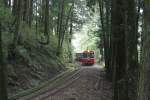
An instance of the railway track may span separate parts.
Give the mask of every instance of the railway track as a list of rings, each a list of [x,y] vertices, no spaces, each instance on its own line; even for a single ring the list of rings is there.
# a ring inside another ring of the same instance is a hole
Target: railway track
[[[111,100],[112,96],[113,96],[112,93],[111,83],[107,81],[107,80],[105,77],[105,73],[104,69],[100,66],[99,65],[95,65],[93,66],[79,66],[77,70],[73,70],[67,71],[57,76],[53,79],[48,81],[48,83],[40,88],[40,89],[30,92],[27,92],[29,93],[25,95],[25,94],[21,96],[22,95],[16,96],[19,98],[9,100]]]
[[[17,100],[47,100],[47,98],[53,95],[67,87],[75,81],[80,78],[80,74],[83,69],[80,69],[76,70],[76,72],[69,76],[65,77],[61,83],[55,83],[58,85],[50,87],[46,87],[47,89],[43,91],[40,92],[40,90],[36,93],[32,95],[32,94],[28,96],[22,97],[19,99]]]
[[[38,100],[48,100],[46,99],[52,96],[58,92],[59,92],[67,87],[75,81],[79,79],[81,77],[79,76],[77,77],[76,77],[65,83],[64,84],[63,86],[59,87],[58,88],[54,90],[49,93],[48,94],[48,95],[41,98]]]

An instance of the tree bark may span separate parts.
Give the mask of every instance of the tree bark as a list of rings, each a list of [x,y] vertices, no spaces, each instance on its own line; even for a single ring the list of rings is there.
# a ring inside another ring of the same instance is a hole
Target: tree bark
[[[113,45],[112,43],[113,51],[113,70],[115,73],[113,74],[114,88],[114,100],[137,100],[138,94],[138,79],[139,67],[138,62],[137,43],[137,39],[136,22],[136,18],[135,1],[133,0],[119,1],[121,0],[113,0],[112,3],[112,33]]]
[[[107,75],[111,73],[109,73],[110,71],[108,70],[110,70],[109,66],[110,68],[109,59],[110,61],[109,56],[110,56],[109,53],[109,48],[110,50],[109,45],[109,35],[108,37],[109,31],[106,31],[105,17],[104,14],[104,1],[103,0],[99,0],[99,4],[100,14],[101,22],[102,28],[101,26],[102,30],[102,35],[103,33],[102,38],[100,34],[100,38],[103,40],[104,52],[104,56],[105,60],[104,58],[105,63],[105,67],[107,71]],[[108,18],[107,21],[108,22]],[[108,27],[108,23],[107,24]],[[108,28],[107,30],[109,30]],[[110,74],[109,76],[111,76]],[[108,8],[107,9],[108,11]]]
[[[150,73],[150,49],[149,51],[150,47],[150,8],[149,10],[150,6],[150,0],[144,0],[144,6],[145,4],[144,9],[144,26],[143,41],[142,54],[143,58],[142,65],[144,68],[144,74],[143,72],[144,76],[144,92],[145,98],[142,100],[150,100],[150,77],[149,79]]]
[[[61,9],[60,16],[59,22],[60,20],[59,24],[58,37],[58,41],[57,54],[55,55],[59,56],[60,54],[61,49],[60,51],[61,47],[61,41],[63,29],[63,24],[64,10],[64,4],[65,4],[64,0],[61,0],[61,4],[60,11]]]
[[[14,49],[18,43],[20,32],[19,34],[20,25],[22,17],[22,12],[21,14],[22,10],[21,9],[22,5],[22,1],[20,0],[18,0],[17,7],[18,8],[14,8],[18,10],[16,11],[15,12],[16,17],[15,15],[16,19],[15,17],[16,20],[16,23],[14,36],[13,42],[14,46]]]
[[[0,100],[7,100],[7,88],[6,75],[6,66],[4,64],[3,58],[4,60],[3,56],[3,53],[2,48],[3,50],[2,43],[2,25],[0,20]]]
[[[47,36],[47,40],[46,44],[50,43],[49,42],[49,0],[46,0],[45,4],[46,2],[45,7],[45,24],[44,31],[46,38]]]
[[[126,27],[127,31],[126,29],[127,36],[126,34],[127,41],[127,45],[126,46],[128,54],[127,61],[128,59],[128,68],[127,66],[128,72],[128,81],[127,79],[128,83],[128,90],[129,100],[137,100],[138,94],[138,87],[139,83],[138,85],[139,79],[138,81],[139,77],[139,71],[138,54],[137,48],[138,40],[138,31],[137,31],[138,29],[136,24],[137,16],[136,11],[135,0],[126,0],[126,5],[125,3],[126,9],[127,23]]]
[[[126,86],[121,83],[125,83],[125,80],[123,79],[126,74],[125,71],[126,73],[126,59],[125,42],[125,36],[124,23],[125,25],[124,21],[125,9],[121,7],[124,7],[123,1],[119,0],[112,0],[112,26],[111,24],[112,28],[112,47],[113,53],[112,51],[113,59],[112,57],[113,63],[113,80],[114,92],[114,96],[113,100],[128,100],[128,93],[126,93],[122,86]]]
[[[13,0],[13,5],[12,12],[14,16],[17,14],[17,10],[18,0]]]
[[[28,20],[29,26],[31,29],[32,24],[32,20],[33,12],[33,0],[30,0],[29,15],[29,19]]]
[[[45,1],[45,0],[42,0],[42,10],[43,10],[43,12],[42,13],[44,14],[42,15],[42,19],[45,22],[43,23],[44,24],[44,35],[46,37],[46,41],[43,42],[43,41],[39,41],[40,44],[45,45],[49,44],[49,0],[47,0]],[[43,12],[44,12],[44,13]]]

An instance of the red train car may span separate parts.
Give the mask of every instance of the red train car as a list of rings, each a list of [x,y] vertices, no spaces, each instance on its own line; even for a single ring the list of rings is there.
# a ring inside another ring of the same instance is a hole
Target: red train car
[[[87,50],[82,53],[82,58],[80,58],[80,63],[81,61],[82,65],[94,65],[96,61],[95,56],[95,55],[94,51],[90,50]]]
[[[82,57],[83,53],[76,53],[76,55],[74,56],[76,56],[75,60],[77,61],[81,61],[80,60]]]

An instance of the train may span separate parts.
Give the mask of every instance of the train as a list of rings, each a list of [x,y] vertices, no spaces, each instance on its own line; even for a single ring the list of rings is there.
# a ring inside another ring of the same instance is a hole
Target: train
[[[82,65],[94,65],[96,62],[95,54],[93,50],[86,50],[81,53],[76,53],[76,61],[80,62]]]

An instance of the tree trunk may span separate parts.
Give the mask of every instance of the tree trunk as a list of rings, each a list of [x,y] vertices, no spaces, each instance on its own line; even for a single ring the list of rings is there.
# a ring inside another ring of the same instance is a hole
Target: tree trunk
[[[27,24],[28,20],[28,12],[29,4],[29,0],[24,0],[23,3],[23,7],[24,5],[23,10],[23,22],[24,20]]]
[[[3,53],[2,48],[3,50],[2,43],[2,29],[1,20],[0,22],[0,100],[7,100],[7,90],[6,86],[7,88],[6,75],[6,66],[4,64],[3,57]]]
[[[137,43],[137,39],[136,22],[136,18],[135,1],[133,0],[119,1],[121,0],[113,0],[112,5],[112,33],[113,45],[112,43],[113,51],[113,57],[114,55],[113,62],[113,69],[115,73],[113,74],[114,88],[114,100],[137,100],[138,94],[138,79],[139,67],[138,62]]]
[[[62,37],[63,28],[63,24],[64,10],[64,0],[61,0],[61,4],[60,11],[61,9],[60,16],[59,22],[60,20],[59,24],[58,37],[58,41],[57,54],[55,55],[59,56],[60,54],[61,49],[60,51],[61,47],[61,39],[63,36]]]
[[[128,81],[127,79],[128,83],[128,90],[129,100],[137,100],[138,94],[138,84],[139,72],[138,55],[137,47],[138,41],[137,43],[138,39],[138,28],[135,27],[137,27],[136,22],[136,11],[135,0],[126,0],[126,5],[125,3],[126,9],[127,22],[126,29],[127,29],[126,31],[127,35],[126,33],[127,42],[126,49],[127,47],[128,56],[127,61],[128,59],[128,68],[127,66],[128,72]]]
[[[13,6],[12,11],[13,15],[16,15],[17,14],[17,10],[18,0],[13,0]]]
[[[143,58],[143,63],[142,61],[144,68],[144,89],[145,99],[142,100],[150,100],[150,77],[149,79],[150,73],[150,49],[149,51],[150,47],[150,8],[149,10],[150,6],[150,0],[144,0],[144,6],[145,4],[144,9],[144,26],[143,41],[143,47],[142,51],[143,55],[142,54]]]
[[[63,43],[66,31],[67,31],[69,21],[72,11],[74,4],[75,3],[73,3],[70,8],[67,16],[64,28],[62,34],[61,44],[60,47],[62,48]]]
[[[31,29],[32,24],[32,20],[33,12],[33,0],[30,0],[29,13],[29,19],[28,20],[29,26]]]
[[[47,40],[46,44],[50,43],[49,42],[49,0],[46,0],[45,4],[46,2],[45,7],[45,24],[44,31],[46,38],[47,36]]]
[[[46,1],[45,0],[42,0],[42,11],[44,11],[42,12],[44,14],[42,15],[42,22],[44,24],[44,36],[46,37],[46,41],[43,42],[43,41],[39,41],[40,44],[45,45],[49,44],[49,0],[46,0]],[[44,13],[43,12],[44,12]],[[44,22],[43,21],[44,21]]]
[[[9,7],[11,7],[11,0],[8,0],[9,3],[8,4]]]
[[[115,53],[112,55],[117,57],[115,58],[113,58],[113,62],[117,65],[115,65],[112,67],[116,66],[117,70],[116,70],[118,77],[117,75],[117,80],[119,80],[124,76],[125,72],[125,61],[126,57],[125,54],[126,56],[125,45],[125,32],[123,24],[124,26],[124,17],[123,12],[124,14],[124,9],[121,7],[124,6],[123,3],[123,1],[119,0],[113,0],[112,3],[112,26],[111,24],[112,28],[112,38],[113,46],[112,44],[113,49],[113,53]]]
[[[5,0],[3,1],[6,7],[8,7],[8,0]]]
[[[110,59],[109,58],[110,54],[109,56],[109,39],[108,35],[109,33],[108,32],[110,31],[106,31],[105,19],[104,14],[104,1],[103,0],[99,0],[99,2],[100,14],[102,29],[102,34],[103,34],[101,38],[101,36],[99,37],[103,40],[104,52],[104,56],[105,60],[104,58],[105,63],[105,67],[107,71],[107,74],[110,74],[109,71],[110,73],[109,68],[109,64],[110,66],[109,61]]]
[[[111,13],[110,15],[111,11],[111,4],[110,6],[111,2],[110,0],[106,0],[105,7],[106,5],[106,29],[107,27],[106,34],[107,46],[108,44],[107,48],[108,46],[107,51],[108,58],[107,56],[108,60],[108,62],[107,60],[108,64],[107,67],[108,65],[107,74],[109,79],[112,80],[112,64],[111,66],[112,58],[111,60],[112,56],[111,52],[112,54],[112,50],[111,43],[112,45],[111,34]]]
[[[57,21],[57,33],[56,31],[58,37],[59,35],[60,23],[60,19],[61,15],[60,17],[61,13],[61,3],[59,3],[59,8],[58,6],[59,11],[58,9]]]
[[[20,32],[19,32],[21,20],[22,19],[22,15],[21,11],[23,11],[21,9],[22,5],[22,1],[20,0],[18,0],[17,6],[16,10],[17,8],[17,11],[15,11],[16,15],[15,18],[16,16],[16,23],[14,37],[13,43],[14,45],[14,49],[15,47],[18,43]]]
[[[126,56],[125,39],[125,32],[124,28],[125,23],[124,21],[125,11],[123,0],[112,0],[112,26],[111,24],[112,28],[112,55],[113,59],[112,57],[113,73],[113,80],[114,92],[114,96],[113,100],[128,100],[128,92],[124,89],[127,89],[126,85],[125,82],[126,84],[124,77],[126,74]]]

